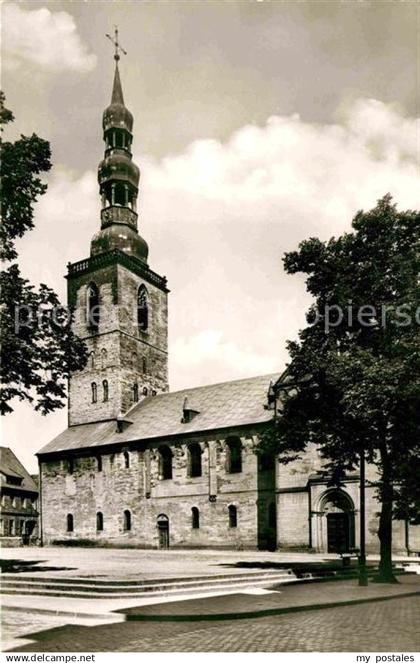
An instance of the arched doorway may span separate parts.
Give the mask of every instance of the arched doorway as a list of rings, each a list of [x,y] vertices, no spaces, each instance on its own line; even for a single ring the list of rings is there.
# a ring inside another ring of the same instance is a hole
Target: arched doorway
[[[169,521],[168,517],[164,514],[160,514],[157,518],[158,538],[159,549],[165,549],[169,548]]]
[[[326,526],[325,530],[326,540],[326,551],[330,553],[340,553],[347,552],[354,547],[355,541],[354,505],[349,495],[343,491],[338,489],[329,491],[321,498],[321,511],[326,520]]]

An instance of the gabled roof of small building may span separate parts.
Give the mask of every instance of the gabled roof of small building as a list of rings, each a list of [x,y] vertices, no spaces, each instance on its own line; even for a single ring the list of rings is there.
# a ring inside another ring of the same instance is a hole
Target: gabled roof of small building
[[[39,451],[38,455],[145,440],[166,439],[176,436],[204,433],[214,430],[246,426],[268,422],[273,417],[273,411],[266,409],[267,401],[267,393],[270,383],[277,381],[281,373],[273,374],[187,389],[175,392],[164,393],[146,398],[128,411],[124,416],[124,421],[132,423],[125,426],[123,432],[117,432],[116,420],[70,426]],[[198,413],[187,423],[182,423],[184,402],[187,397],[190,408]]]
[[[15,489],[38,493],[38,488],[31,476],[15,455],[11,449],[6,447],[0,447],[0,472],[6,476],[6,482],[2,481],[2,487],[6,486]],[[7,482],[7,477],[12,477],[16,479],[21,479],[21,483],[17,484]]]

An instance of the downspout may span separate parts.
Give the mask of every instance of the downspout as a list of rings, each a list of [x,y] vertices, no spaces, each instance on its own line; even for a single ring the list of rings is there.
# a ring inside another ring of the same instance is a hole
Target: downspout
[[[39,473],[39,543],[40,547],[43,547],[43,525],[42,514],[43,510],[42,503],[42,465],[40,460],[38,457]]]
[[[309,532],[309,549],[312,549],[312,493],[310,484],[308,484],[308,506],[309,514],[308,518]]]

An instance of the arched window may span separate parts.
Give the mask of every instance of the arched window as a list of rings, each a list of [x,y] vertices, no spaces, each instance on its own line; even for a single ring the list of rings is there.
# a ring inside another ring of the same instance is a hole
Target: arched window
[[[122,206],[126,206],[127,202],[128,195],[128,191],[123,183],[118,183],[111,185],[111,201],[113,205]]]
[[[142,370],[143,374],[146,374],[148,370],[147,361],[147,360],[146,356],[143,356],[142,359]]]
[[[171,449],[167,446],[161,446],[159,449],[160,460],[159,465],[159,474],[163,480],[172,479],[172,459],[173,457]]]
[[[231,437],[226,440],[226,448],[227,456],[226,471],[229,473],[238,473],[242,472],[242,449],[241,440],[237,437]]]
[[[101,351],[101,368],[104,369],[107,367],[107,358],[108,354],[106,349],[104,347]]]
[[[92,382],[91,385],[91,393],[92,403],[97,403],[97,386],[96,382]]]
[[[104,527],[104,522],[103,513],[101,512],[97,512],[96,517],[96,527],[97,531],[103,531]]]
[[[142,392],[143,395],[146,396],[148,395],[148,391],[147,387],[143,387]]]
[[[229,505],[228,509],[229,517],[229,527],[232,528],[236,528],[237,526],[237,510],[236,506],[232,505]]]
[[[100,314],[99,290],[96,284],[92,282],[89,285],[87,289],[87,326],[93,330],[97,330],[99,326]]]
[[[139,330],[143,332],[147,331],[149,323],[148,297],[147,288],[142,284],[139,288],[137,298],[137,318]]]
[[[196,507],[192,507],[191,512],[192,524],[192,528],[195,529],[199,529],[200,525],[200,518],[199,509]]]
[[[74,530],[74,519],[72,514],[67,514],[67,532],[73,532]]]
[[[134,352],[133,351],[131,360],[132,366],[132,368],[136,370],[138,365],[138,356],[136,352]]]
[[[67,462],[67,470],[69,474],[73,474],[74,472],[74,460],[73,458],[69,458]]]
[[[188,458],[189,462],[188,467],[188,473],[190,477],[200,477],[202,474],[202,460],[201,456],[202,452],[200,445],[197,443],[193,443],[188,446]]]
[[[89,354],[88,359],[88,365],[90,369],[94,369],[95,367],[95,356],[93,351],[92,350]]]
[[[130,531],[131,529],[131,513],[129,510],[125,510],[124,513],[124,530],[126,531]]]
[[[138,385],[136,382],[133,386],[133,400],[134,402],[138,402],[139,398],[139,392]]]
[[[128,450],[123,453],[124,459],[124,466],[125,468],[129,468],[130,466],[130,458]]]
[[[97,464],[97,471],[100,472],[102,471],[103,467],[102,458],[101,456],[97,456],[96,458]]]
[[[109,391],[108,382],[105,378],[102,383],[103,387],[103,402],[107,402],[109,397]]]

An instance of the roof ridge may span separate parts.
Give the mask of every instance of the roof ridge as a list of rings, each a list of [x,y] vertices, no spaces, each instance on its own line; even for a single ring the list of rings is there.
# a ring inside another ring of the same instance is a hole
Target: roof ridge
[[[199,389],[203,389],[207,387],[217,387],[230,384],[260,379],[273,377],[277,375],[281,375],[283,371],[278,371],[280,372],[275,372],[253,376],[245,378],[241,378],[233,380],[227,380],[220,382],[204,384],[205,385],[198,385],[194,387],[189,387],[173,391],[163,392],[157,394],[158,397],[161,396],[180,393],[187,391],[193,391]]]

